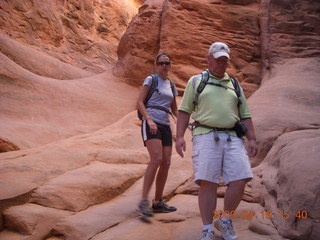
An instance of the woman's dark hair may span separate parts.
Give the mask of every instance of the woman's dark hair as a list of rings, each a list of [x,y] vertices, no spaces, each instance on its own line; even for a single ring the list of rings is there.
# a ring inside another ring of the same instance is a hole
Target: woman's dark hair
[[[155,63],[157,63],[159,58],[163,56],[165,56],[169,58],[170,59],[171,59],[169,55],[165,53],[161,53],[156,56]]]

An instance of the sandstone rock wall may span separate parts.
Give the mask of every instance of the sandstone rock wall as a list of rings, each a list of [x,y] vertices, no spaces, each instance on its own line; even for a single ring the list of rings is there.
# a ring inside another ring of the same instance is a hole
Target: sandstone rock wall
[[[279,0],[261,0],[260,11],[261,39],[262,53],[261,51],[262,59],[265,68],[270,70],[274,64],[283,63],[285,59],[296,58],[315,57],[319,57],[320,54],[319,49],[320,42],[319,38],[320,32],[320,27],[318,23],[319,17],[320,2],[311,0],[295,0],[291,1]]]
[[[260,14],[261,38],[263,70],[263,77],[260,89],[253,94],[249,101],[254,119],[260,149],[259,154],[253,161],[253,165],[258,165],[256,179],[251,183],[259,190],[260,200],[265,209],[275,214],[271,219],[281,235],[291,239],[316,239],[319,234],[319,221],[320,217],[317,210],[320,203],[318,198],[320,186],[318,181],[313,177],[319,166],[316,156],[319,152],[319,107],[316,103],[320,101],[319,96],[320,87],[318,79],[319,71],[320,37],[319,26],[316,22],[319,17],[320,3],[313,1],[300,1],[261,1]],[[301,212],[309,216],[302,217]]]
[[[291,239],[317,239],[319,215],[317,210],[319,206],[320,183],[315,176],[319,168],[318,158],[319,150],[319,137],[320,115],[319,106],[315,103],[320,101],[319,95],[320,85],[318,81],[320,58],[295,58],[273,67],[271,73],[272,77],[266,79],[260,88],[250,97],[249,102],[254,120],[259,148],[259,154],[252,162],[255,167],[256,175],[254,181],[248,184],[254,186],[251,191],[260,196],[260,202],[266,210],[274,213],[272,220],[281,235]],[[303,218],[296,216],[299,211],[306,211],[310,217]],[[284,211],[287,215],[283,216]]]
[[[161,52],[166,52],[172,56],[173,62],[171,76],[178,86],[183,89],[189,77],[202,71],[206,68],[207,51],[213,41],[224,41],[230,46],[232,55],[229,73],[240,80],[249,97],[258,87],[261,81],[260,72],[260,62],[259,13],[259,5],[257,1],[220,1],[191,1],[187,0],[167,1],[146,1],[132,21],[127,32],[122,37],[118,47],[118,54],[119,58],[114,70],[115,74],[126,78],[128,83],[139,87],[146,76],[154,71],[154,57]],[[145,34],[137,35],[140,31]]]
[[[314,176],[316,176],[320,170],[320,166],[317,156],[319,152],[318,144],[320,139],[320,131],[319,130],[302,130],[286,133],[279,137],[265,159],[265,161],[260,168],[262,176],[263,188],[261,196],[265,208],[276,214],[272,219],[280,234],[285,237],[292,239],[317,239],[319,232],[319,224],[320,214],[318,210],[320,208],[319,195],[319,181],[315,180]]]
[[[24,1],[0,1],[0,28],[1,32],[14,39],[32,46],[58,59],[63,62],[68,63],[74,66],[97,73],[104,71],[108,65],[113,63],[117,60],[116,50],[119,40],[126,29],[134,14],[136,14],[139,1],[126,1],[122,0],[116,1],[108,0],[104,1],[98,0],[63,1],[28,0]]]
[[[1,63],[0,67],[1,77],[0,85],[1,99],[1,110],[0,139],[7,144],[1,148],[5,150],[15,146],[20,149],[37,146],[103,127],[119,119],[130,110],[134,108],[137,91],[133,87],[129,88],[120,83],[121,79],[114,77],[109,71],[116,58],[116,48],[120,38],[138,7],[138,3],[123,1],[47,1],[30,0],[26,1],[0,1],[0,55]],[[127,96],[126,100],[119,93]],[[103,72],[100,76],[96,72]],[[59,80],[73,80],[64,82]],[[118,105],[112,104],[114,102],[120,103]],[[112,117],[107,115],[112,112]],[[112,101],[107,100],[109,96]]]

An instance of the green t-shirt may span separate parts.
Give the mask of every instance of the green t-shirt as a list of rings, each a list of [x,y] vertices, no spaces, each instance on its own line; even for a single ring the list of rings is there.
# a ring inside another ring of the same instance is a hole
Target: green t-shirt
[[[198,103],[195,107],[193,102],[194,102],[197,88],[201,80],[201,73],[190,78],[187,84],[179,110],[192,114],[192,119],[204,125],[220,128],[230,128],[234,127],[235,123],[241,119],[239,118],[250,118],[251,116],[248,107],[247,102],[242,89],[240,99],[242,102],[238,108],[238,98],[235,91],[212,85],[207,84],[199,96]],[[220,79],[215,78],[214,76],[210,74],[208,82],[213,82],[221,84],[234,89],[233,85],[227,73],[226,72],[224,78]],[[193,131],[193,135],[205,134],[214,130],[201,127],[196,127]],[[230,135],[236,136],[235,131],[229,131]]]

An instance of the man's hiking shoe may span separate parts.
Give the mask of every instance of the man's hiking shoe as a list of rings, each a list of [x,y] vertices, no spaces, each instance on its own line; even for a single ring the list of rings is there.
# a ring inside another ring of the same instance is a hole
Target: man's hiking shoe
[[[224,240],[236,240],[238,239],[234,231],[231,219],[227,220],[228,221],[223,221],[219,219],[214,222],[214,226],[220,231]]]
[[[153,217],[154,214],[153,213],[149,206],[149,201],[147,200],[141,200],[138,206],[138,209],[137,210],[140,215],[147,217]]]
[[[173,212],[177,210],[177,208],[173,206],[170,206],[167,204],[161,199],[162,200],[155,202],[157,201],[153,201],[152,207],[153,211],[153,212],[158,213],[168,213]]]
[[[199,239],[200,240],[213,240],[215,239],[215,235],[213,231],[205,230],[203,230],[201,235]]]

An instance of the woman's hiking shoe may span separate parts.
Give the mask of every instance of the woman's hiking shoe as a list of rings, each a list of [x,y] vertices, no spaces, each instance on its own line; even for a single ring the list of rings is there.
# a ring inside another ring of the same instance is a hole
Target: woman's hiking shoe
[[[201,235],[199,239],[200,240],[213,240],[215,239],[215,235],[213,231],[205,230],[203,230]]]
[[[153,211],[153,212],[158,213],[168,213],[173,212],[177,210],[177,208],[173,206],[170,206],[167,204],[161,199],[160,201],[153,201],[152,207]]]
[[[236,240],[238,239],[237,236],[234,231],[231,219],[227,220],[228,221],[223,221],[219,219],[214,222],[214,226],[220,231],[224,240]]]
[[[147,200],[141,200],[138,206],[138,209],[137,210],[140,215],[147,217],[153,217],[154,215],[150,207],[149,206],[149,201]]]

